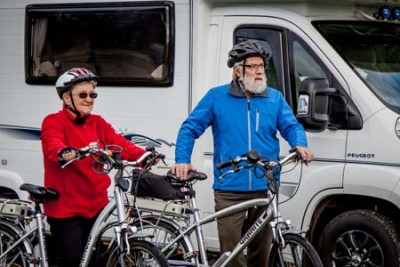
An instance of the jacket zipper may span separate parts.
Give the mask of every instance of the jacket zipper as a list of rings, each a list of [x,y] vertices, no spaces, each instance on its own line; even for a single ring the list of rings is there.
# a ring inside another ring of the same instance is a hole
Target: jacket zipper
[[[255,131],[258,132],[259,128],[259,115],[260,117],[259,109],[257,109],[256,112],[256,127]]]
[[[247,122],[248,138],[248,151],[250,151],[252,146],[251,143],[251,115],[250,102],[250,98],[247,98],[247,118],[248,124]],[[248,182],[249,190],[252,190],[252,173],[249,168],[248,173],[249,171],[249,178]]]

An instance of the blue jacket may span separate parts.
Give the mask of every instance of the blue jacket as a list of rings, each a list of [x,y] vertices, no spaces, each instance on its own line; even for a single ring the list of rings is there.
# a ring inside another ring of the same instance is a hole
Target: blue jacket
[[[242,155],[253,149],[259,151],[261,156],[273,160],[279,159],[279,141],[276,135],[278,130],[291,147],[300,146],[307,147],[306,135],[302,126],[297,120],[282,94],[277,90],[269,87],[263,93],[247,99],[235,81],[231,83],[223,85],[210,89],[183,123],[178,134],[175,153],[175,163],[190,163],[195,140],[201,136],[208,127],[212,125],[212,130],[214,146],[214,178],[213,189],[224,191],[258,191],[267,189],[265,179],[248,170],[243,170],[234,174],[229,174],[222,179],[218,177],[228,169],[216,170],[217,164]]]

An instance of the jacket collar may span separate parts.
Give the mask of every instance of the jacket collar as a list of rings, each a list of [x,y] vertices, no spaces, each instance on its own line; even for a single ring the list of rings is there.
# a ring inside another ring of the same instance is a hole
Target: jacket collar
[[[69,111],[67,107],[63,106],[63,107],[62,111],[67,118],[75,123],[76,121],[76,116]],[[84,123],[91,121],[92,116],[90,115],[89,115],[84,119],[82,124],[86,124]]]

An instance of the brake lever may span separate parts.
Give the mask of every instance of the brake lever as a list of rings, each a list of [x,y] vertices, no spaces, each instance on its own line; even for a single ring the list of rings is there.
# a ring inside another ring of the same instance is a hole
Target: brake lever
[[[75,158],[69,161],[68,161],[62,165],[61,164],[61,168],[64,168],[73,162],[79,160],[80,158],[75,157]]]
[[[219,179],[223,180],[225,176],[229,174],[238,172],[239,171],[245,167],[243,166],[239,166],[235,164],[233,164],[232,167],[232,169],[225,172],[219,176]]]

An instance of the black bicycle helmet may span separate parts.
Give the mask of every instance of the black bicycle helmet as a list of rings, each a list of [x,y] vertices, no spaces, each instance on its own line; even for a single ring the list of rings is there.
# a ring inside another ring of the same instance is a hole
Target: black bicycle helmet
[[[57,93],[61,99],[64,92],[70,90],[72,86],[79,83],[84,81],[88,81],[92,80],[97,81],[99,77],[97,76],[89,70],[84,68],[73,68],[60,75],[56,82],[56,87]]]
[[[264,48],[261,44],[256,41],[247,40],[239,43],[235,45],[229,53],[229,57],[227,63],[228,67],[231,68],[235,63],[240,61],[248,57],[253,56],[261,56],[264,60],[265,63],[267,58],[268,58],[269,54]]]

